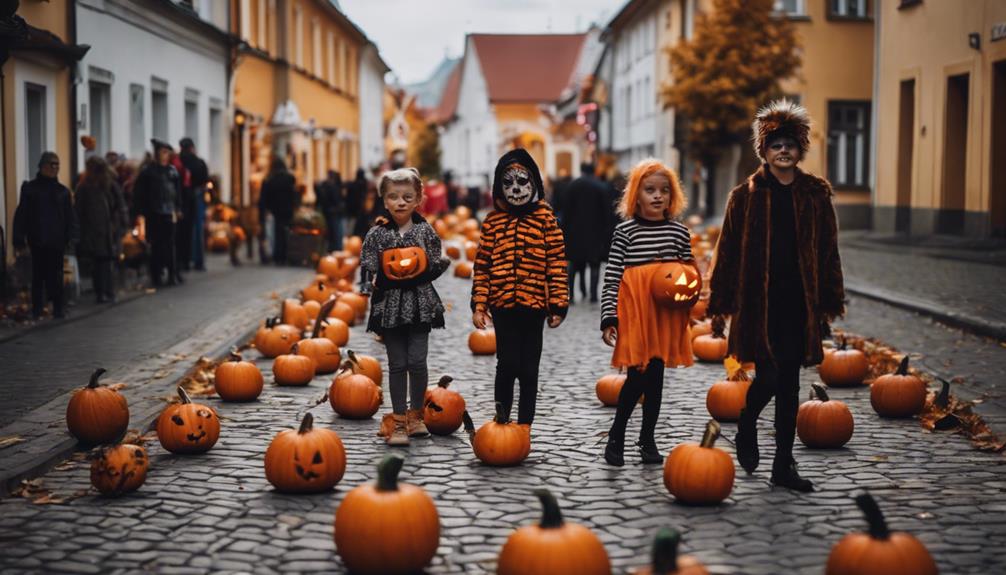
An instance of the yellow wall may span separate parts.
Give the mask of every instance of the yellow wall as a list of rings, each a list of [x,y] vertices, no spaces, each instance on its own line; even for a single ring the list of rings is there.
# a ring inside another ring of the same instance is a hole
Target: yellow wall
[[[537,127],[541,113],[537,104],[494,104],[494,108],[498,124],[502,124],[508,122],[527,122],[536,125]]]
[[[357,102],[334,92],[330,88],[291,69],[288,73],[289,91],[290,96],[298,105],[301,116],[305,121],[309,118],[315,118],[318,127],[339,128],[355,133],[359,133],[359,108]]]
[[[234,73],[234,97],[237,107],[267,119],[271,117],[277,107],[276,81],[273,63],[251,54],[243,54],[240,63]]]

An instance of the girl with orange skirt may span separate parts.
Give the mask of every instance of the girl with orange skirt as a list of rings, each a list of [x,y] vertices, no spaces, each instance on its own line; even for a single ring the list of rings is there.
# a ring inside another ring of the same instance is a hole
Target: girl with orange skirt
[[[627,377],[620,393],[615,418],[608,435],[604,459],[613,466],[624,466],[624,438],[628,420],[639,399],[643,396],[643,417],[638,444],[643,463],[661,463],[664,459],[657,448],[654,435],[662,397],[664,367],[691,366],[693,361],[689,323],[689,307],[674,308],[656,303],[650,286],[665,262],[678,261],[694,267],[689,230],[682,223],[672,220],[685,209],[686,201],[675,173],[658,160],[641,161],[631,172],[618,209],[623,221],[615,229],[604,279],[601,306],[602,341],[614,348],[612,366],[627,370]]]

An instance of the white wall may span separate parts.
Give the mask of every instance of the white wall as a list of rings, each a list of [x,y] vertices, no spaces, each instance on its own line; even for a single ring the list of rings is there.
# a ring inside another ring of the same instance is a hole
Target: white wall
[[[458,184],[466,186],[483,186],[487,184],[487,175],[491,179],[499,153],[498,128],[495,115],[489,102],[487,85],[483,75],[473,41],[469,37],[464,59],[457,106],[456,120],[447,126],[441,137],[442,161],[443,168],[453,170]]]
[[[360,150],[360,166],[367,170],[379,164],[385,159],[383,134],[384,72],[376,53],[376,48],[369,44],[365,49],[360,51],[359,78],[360,132],[359,138]],[[354,176],[343,174],[344,179]]]
[[[624,171],[643,158],[657,153],[657,147],[663,127],[661,121],[661,107],[658,101],[658,91],[656,69],[657,61],[657,31],[659,11],[651,9],[625,25],[613,38],[614,44],[613,62],[614,72],[610,95],[612,105],[613,151],[618,155],[620,168]]]

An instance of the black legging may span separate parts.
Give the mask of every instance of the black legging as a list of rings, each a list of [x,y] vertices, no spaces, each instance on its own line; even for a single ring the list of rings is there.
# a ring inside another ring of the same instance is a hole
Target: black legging
[[[756,377],[749,388],[746,398],[746,404],[741,424],[754,426],[760,413],[774,396],[775,400],[775,432],[776,450],[774,468],[785,469],[793,462],[792,454],[795,436],[796,420],[799,404],[799,377],[801,366],[800,362],[789,360],[776,363],[771,361],[756,361]]]
[[[661,359],[652,358],[645,370],[641,371],[635,367],[629,368],[626,380],[619,394],[615,417],[609,434],[609,438],[620,443],[624,443],[624,437],[628,421],[640,397],[645,395],[643,402],[643,419],[640,430],[639,443],[643,445],[651,445],[655,443],[655,429],[659,415],[662,398],[664,364]]]
[[[598,298],[598,288],[600,272],[600,262],[577,261],[577,262],[570,261],[568,267],[569,292],[571,299],[574,292],[574,286],[577,275],[580,277],[580,292],[583,297],[587,297],[586,279],[588,265],[590,270],[590,289],[589,293],[591,301],[596,301]]]
[[[523,308],[491,310],[493,323],[495,327],[497,350],[497,364],[494,397],[495,401],[501,403],[506,413],[510,413],[513,402],[515,380],[519,380],[520,392],[517,423],[532,424],[534,419],[540,361],[543,343],[543,332],[545,315],[543,311]]]

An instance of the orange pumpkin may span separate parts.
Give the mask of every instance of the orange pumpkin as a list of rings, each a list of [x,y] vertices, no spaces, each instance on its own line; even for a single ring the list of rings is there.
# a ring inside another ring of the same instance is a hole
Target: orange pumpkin
[[[210,407],[193,402],[183,387],[178,387],[177,391],[182,403],[167,406],[158,418],[156,428],[160,445],[172,453],[202,453],[212,448],[220,437],[220,422],[214,410]]]
[[[307,300],[302,305],[309,319],[310,320],[308,325],[310,325],[310,321],[312,321],[317,319],[321,304],[320,302],[313,300]]]
[[[345,239],[343,246],[345,251],[354,256],[358,257],[361,255],[363,242],[360,236],[353,235]]]
[[[427,390],[425,394],[424,402],[423,421],[431,433],[439,435],[448,435],[454,433],[463,424],[463,416],[466,406],[464,398],[457,392],[448,388],[453,378],[446,375],[441,377],[437,385]]]
[[[497,563],[497,575],[548,575],[565,574],[588,575],[608,575],[612,572],[609,558],[603,545],[597,536],[587,528],[579,524],[564,521],[557,500],[546,488],[533,491],[543,506],[542,518],[538,524],[521,527],[511,534],[501,550]]]
[[[139,445],[127,444],[122,444],[101,448],[91,462],[90,480],[92,485],[102,494],[116,496],[134,491],[144,484],[149,465],[149,460],[145,449]]]
[[[357,320],[361,320],[365,318],[368,310],[368,298],[360,294],[351,291],[347,291],[338,297],[338,302],[346,304],[353,308],[356,313]]]
[[[523,461],[531,451],[529,426],[516,424],[510,420],[510,416],[504,411],[501,403],[496,402],[496,413],[495,418],[485,424],[476,432],[472,421],[466,410],[462,414],[463,424],[471,440],[471,444],[476,457],[488,465],[501,466],[509,466],[516,465]]]
[[[448,238],[451,234],[451,233],[446,223],[442,220],[438,219],[433,222],[433,227],[438,236],[443,240]]]
[[[346,468],[346,453],[342,441],[336,432],[326,428],[313,428],[313,414],[307,413],[303,418],[299,430],[288,429],[280,432],[271,442],[265,455],[264,463],[266,478],[278,491],[290,493],[316,493],[329,490],[341,480]]]
[[[408,247],[387,249],[382,252],[382,272],[389,278],[393,280],[404,280],[418,277],[428,269],[428,259],[425,250],[420,247],[410,246]]]
[[[839,348],[835,350],[830,350],[826,352],[823,360],[818,367],[819,375],[824,383],[830,386],[837,387],[856,386],[861,385],[868,374],[869,369],[867,359],[863,352],[855,348],[849,349],[845,338],[838,337]]]
[[[301,291],[302,299],[306,301],[314,301],[319,303],[323,303],[331,297],[335,295],[335,290],[321,281],[315,281],[308,287]],[[309,314],[304,309],[304,317],[310,318]]]
[[[468,239],[465,243],[465,256],[469,261],[474,262],[476,258],[478,249],[478,243]]]
[[[610,407],[617,406],[619,395],[627,376],[624,374],[609,374],[598,379],[595,388],[596,395],[603,405]]]
[[[453,244],[445,246],[445,254],[450,258],[454,260],[460,259],[461,255],[461,249],[456,245]]]
[[[381,364],[377,359],[371,356],[362,354],[358,354],[349,349],[347,352],[348,359],[353,365],[353,371],[365,375],[371,379],[376,385],[381,386],[383,381],[383,376]]]
[[[283,303],[281,310],[281,323],[291,325],[302,331],[307,326],[309,319],[306,312],[298,300],[287,298]]]
[[[490,328],[488,329],[482,329],[471,332],[468,339],[468,344],[471,351],[474,355],[491,355],[496,353],[496,342],[495,331]]]
[[[811,399],[800,406],[797,417],[797,433],[800,439],[809,448],[838,448],[844,446],[852,436],[854,428],[853,416],[845,403],[835,400],[831,400],[823,387],[815,383],[812,387]]]
[[[706,310],[708,306],[708,297],[701,297],[692,307],[690,311],[690,317],[693,319],[700,320],[706,318]]]
[[[704,321],[699,321],[691,325],[690,329],[691,337],[693,341],[697,337],[703,335],[712,334],[712,329],[711,322],[709,319]]]
[[[355,309],[348,304],[342,301],[336,301],[329,315],[330,317],[334,317],[339,319],[351,326],[355,325],[357,317]]]
[[[403,457],[390,453],[379,463],[376,483],[357,486],[345,496],[335,514],[334,537],[337,552],[349,572],[370,575],[402,575],[419,572],[433,559],[439,545],[440,523],[435,504],[422,488],[398,481],[398,476],[403,464]]]
[[[698,559],[687,555],[679,556],[680,535],[677,531],[668,527],[664,527],[657,532],[653,546],[650,565],[634,570],[632,575],[708,575],[708,572]]]
[[[657,304],[673,309],[686,308],[694,305],[698,301],[702,286],[702,279],[697,269],[693,265],[675,261],[661,263],[651,279],[651,294]]]
[[[353,364],[347,361],[343,365],[341,370],[334,378],[328,393],[330,404],[333,410],[342,417],[350,419],[364,419],[372,417],[377,411],[383,400],[381,389],[372,379],[361,373],[356,372]]]
[[[461,278],[471,278],[473,273],[473,268],[471,262],[463,261],[459,261],[454,268],[454,276]]]
[[[349,342],[350,336],[350,330],[348,324],[338,318],[330,317],[321,321],[320,335],[332,341],[336,346],[341,347],[345,346]]]
[[[472,217],[472,212],[470,208],[463,205],[455,207],[454,214],[462,221],[470,220]]]
[[[315,374],[327,374],[335,372],[341,363],[341,353],[338,346],[331,340],[326,337],[320,337],[320,331],[323,321],[316,321],[310,338],[298,342],[298,353],[311,358],[315,365]],[[336,303],[334,298],[327,301],[321,308],[319,312],[320,317],[327,317],[328,313]]]
[[[66,422],[69,431],[77,440],[85,444],[100,444],[114,442],[125,433],[129,422],[129,411],[126,399],[115,390],[99,386],[98,380],[107,370],[98,367],[92,374],[87,386],[75,392],[68,403],[66,413]]]
[[[867,519],[869,530],[865,533],[852,533],[845,536],[832,548],[826,566],[825,575],[936,575],[938,570],[935,562],[925,546],[917,539],[908,533],[890,531],[882,512],[873,497],[868,492],[856,497],[856,503]]]
[[[898,418],[911,417],[921,412],[925,404],[927,393],[926,383],[919,377],[908,373],[909,356],[905,355],[895,373],[878,377],[871,385],[870,397],[873,408],[880,416],[890,418]]]
[[[724,337],[717,337],[713,334],[697,336],[692,343],[693,352],[700,361],[714,363],[722,362],[726,358],[728,350],[728,340]]]
[[[317,271],[327,277],[329,281],[338,281],[348,276],[352,271],[350,266],[346,265],[346,255],[338,255],[330,254],[319,259]]]
[[[706,401],[707,408],[711,416],[719,422],[731,422],[739,420],[740,413],[746,404],[746,397],[751,381],[747,373],[736,359],[731,356],[724,360],[727,375],[726,379],[716,382],[708,391]]]
[[[260,369],[254,364],[243,359],[236,349],[230,353],[229,360],[218,365],[215,371],[215,390],[223,401],[251,401],[257,398],[263,389],[264,381]]]
[[[731,493],[735,476],[735,469],[731,457],[725,452],[715,447],[714,444],[720,433],[720,425],[712,419],[707,425],[701,444],[682,444],[675,447],[667,457],[664,467],[664,485],[679,502],[691,504],[714,504],[722,502]]]
[[[271,318],[266,321],[265,327],[261,329],[255,340],[255,346],[264,357],[273,358],[290,351],[292,345],[300,340],[300,330],[293,326],[279,323],[279,318]]]
[[[305,386],[311,382],[316,372],[316,364],[312,357],[299,354],[299,343],[295,343],[290,349],[290,353],[277,356],[274,361],[272,369],[276,385],[283,386]]]

